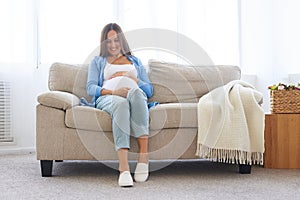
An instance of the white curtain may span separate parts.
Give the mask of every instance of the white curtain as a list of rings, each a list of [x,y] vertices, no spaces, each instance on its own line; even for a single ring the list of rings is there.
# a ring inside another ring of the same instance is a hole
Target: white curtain
[[[39,57],[41,64],[50,64],[54,62],[61,62],[74,63],[78,64],[83,63],[86,58],[100,42],[100,36],[101,30],[105,24],[112,21],[116,21],[114,4],[115,5],[114,1],[98,0],[39,0],[39,33],[40,55]]]
[[[134,0],[130,1],[119,1],[119,22],[125,29],[125,31],[129,31],[140,28],[152,28],[165,29],[173,31],[183,35],[196,43],[203,48],[215,64],[230,64],[239,65],[239,48],[238,44],[239,40],[238,22],[238,7],[237,0],[185,0],[187,1],[179,0],[166,0],[162,1],[156,0],[149,1],[145,0]],[[157,49],[153,52],[145,50],[142,52],[138,51],[140,57],[144,58],[148,57],[160,59],[168,61],[178,59],[177,56],[162,51],[158,53],[159,49]]]
[[[32,65],[35,61],[36,52],[35,49],[35,22],[35,9],[33,0],[0,0],[0,25],[1,29],[0,34],[0,72],[6,71],[6,70],[10,71],[9,67],[10,69],[14,65],[27,64],[25,65],[31,64]]]
[[[40,54],[39,59],[42,64],[50,64],[54,62],[83,63],[86,58],[99,44],[101,30],[105,24],[112,22],[118,23],[122,28],[124,32],[140,29],[149,28],[165,29],[182,34],[194,41],[204,49],[216,64],[239,64],[238,43],[238,19],[237,0],[189,0],[185,1],[181,0],[115,0],[111,1],[99,0],[41,0],[39,3],[39,34]],[[151,58],[171,61],[178,57],[169,52],[164,51],[144,49],[135,53],[146,63]]]
[[[116,22],[123,28],[124,32],[138,29],[149,28],[165,29],[182,34],[202,47],[216,64],[239,64],[238,39],[238,13],[237,0],[166,0],[162,1],[158,0],[114,0],[110,1],[102,0],[1,0],[0,7],[1,44],[0,49],[0,64],[6,63],[26,63],[34,66],[44,64],[48,65],[54,62],[83,63],[86,58],[99,44],[101,31],[104,25],[111,22]],[[149,58],[155,58],[168,61],[177,57],[169,53],[157,50],[155,51],[145,50],[136,53],[146,62]]]
[[[263,106],[265,111],[269,111],[269,92],[267,88],[269,85],[278,84],[279,82],[289,84],[297,84],[300,80],[300,58],[299,54],[300,50],[300,29],[299,25],[300,12],[300,2],[297,0],[254,0],[250,1],[240,1],[240,26],[241,38],[240,43],[241,49],[240,53],[241,57],[241,67],[243,73],[254,74],[256,77],[256,88],[264,94],[264,102]]]
[[[181,18],[184,18],[181,21],[182,31],[185,35],[197,42],[208,54],[212,59],[215,64],[224,64],[239,65],[239,29],[238,7],[237,0],[191,0],[183,1],[182,5],[183,9]]]

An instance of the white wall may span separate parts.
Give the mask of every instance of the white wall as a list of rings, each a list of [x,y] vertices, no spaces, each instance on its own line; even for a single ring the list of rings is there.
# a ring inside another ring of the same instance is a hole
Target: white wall
[[[264,94],[264,102],[263,107],[266,112],[269,112],[270,107],[269,100],[269,91],[267,90],[267,86],[280,82],[291,83],[295,84],[295,82],[289,82],[288,78],[288,74],[299,74],[300,70],[300,58],[299,54],[300,50],[300,29],[298,25],[298,20],[300,17],[299,8],[300,10],[300,2],[296,0],[252,0],[250,1],[240,1],[240,5],[241,11],[240,15],[241,51],[241,67],[243,73],[256,75],[256,86],[258,90]]]
[[[37,95],[41,92],[43,92],[47,90],[48,71],[47,67],[37,69],[32,65],[21,64],[23,65],[19,65],[11,66],[11,69],[3,74],[6,80],[10,81],[12,86],[11,92],[12,98],[12,128],[13,136],[15,140],[14,143],[6,143],[5,145],[1,144],[0,147],[0,153],[19,153],[35,151],[35,118],[36,114],[35,107],[37,104]]]

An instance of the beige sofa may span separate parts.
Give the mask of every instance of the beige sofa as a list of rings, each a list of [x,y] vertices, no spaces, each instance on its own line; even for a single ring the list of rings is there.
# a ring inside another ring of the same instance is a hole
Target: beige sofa
[[[80,106],[80,98],[85,97],[88,101],[92,98],[86,95],[86,84],[88,65],[73,65],[58,63],[54,63],[51,67],[49,73],[49,91],[39,95],[36,110],[36,143],[37,159],[40,160],[42,176],[52,176],[52,171],[53,161],[72,160],[116,160],[117,156],[114,147],[111,129],[111,118],[106,112],[87,106]],[[197,129],[197,103],[200,97],[216,87],[222,86],[232,80],[239,79],[241,74],[240,69],[235,66],[194,66],[180,65],[150,60],[148,67],[149,77],[153,84],[154,90],[154,95],[149,100],[149,102],[158,102],[160,104],[150,109],[150,124],[149,153],[150,160],[200,159],[195,156],[196,149]],[[129,155],[130,159],[137,159],[137,144],[135,139],[131,139],[131,147]],[[240,173],[251,173],[251,165],[240,165]]]

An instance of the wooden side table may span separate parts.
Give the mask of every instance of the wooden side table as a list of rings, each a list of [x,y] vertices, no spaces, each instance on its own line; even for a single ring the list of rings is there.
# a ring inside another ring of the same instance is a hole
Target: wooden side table
[[[300,169],[300,114],[266,114],[265,119],[265,142],[264,165],[265,168],[275,168],[296,169]]]

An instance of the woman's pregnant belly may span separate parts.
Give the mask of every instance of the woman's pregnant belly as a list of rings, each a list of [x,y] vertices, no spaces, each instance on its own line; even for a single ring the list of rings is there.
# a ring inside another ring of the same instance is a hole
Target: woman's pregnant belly
[[[120,76],[107,80],[105,80],[102,87],[108,90],[115,90],[123,87],[134,88],[138,88],[138,86],[136,82],[132,79],[126,76]]]

